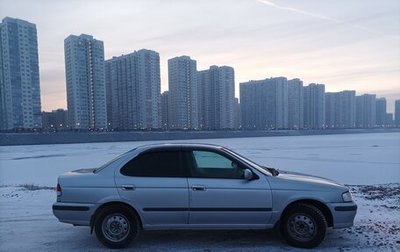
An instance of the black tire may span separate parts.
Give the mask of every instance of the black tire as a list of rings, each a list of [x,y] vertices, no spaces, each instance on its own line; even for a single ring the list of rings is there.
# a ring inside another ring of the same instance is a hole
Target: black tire
[[[96,220],[94,225],[95,229],[95,233],[97,238],[101,243],[107,247],[112,248],[123,248],[129,245],[133,240],[137,238],[139,231],[139,222],[137,217],[135,213],[127,207],[119,205],[112,206],[106,207],[100,211],[96,217]]]
[[[283,237],[289,245],[302,248],[313,248],[319,245],[325,238],[327,227],[327,222],[325,217],[321,211],[316,207],[312,205],[306,204],[297,204],[290,208],[285,214],[282,219],[281,226],[281,232]]]

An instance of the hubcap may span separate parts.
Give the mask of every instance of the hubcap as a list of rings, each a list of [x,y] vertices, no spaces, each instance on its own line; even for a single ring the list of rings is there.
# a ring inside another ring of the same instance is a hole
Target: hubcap
[[[287,223],[288,229],[290,235],[297,240],[302,241],[308,241],[312,239],[316,234],[316,224],[314,220],[308,216],[303,214],[293,214],[289,219]]]
[[[130,231],[130,226],[129,221],[124,215],[118,214],[111,214],[106,217],[103,221],[102,226],[102,231],[104,236],[109,240],[113,242],[119,242],[125,239],[128,235]]]

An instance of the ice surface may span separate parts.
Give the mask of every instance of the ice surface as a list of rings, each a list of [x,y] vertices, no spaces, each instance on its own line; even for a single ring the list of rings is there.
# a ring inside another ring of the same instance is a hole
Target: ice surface
[[[354,185],[359,183],[363,186],[349,186],[358,205],[358,210],[354,227],[340,230],[329,230],[326,239],[316,250],[321,251],[400,251],[400,182],[400,133],[383,133],[379,134],[274,137],[256,138],[212,139],[177,142],[196,142],[218,144],[226,146],[261,164],[281,169],[307,173],[332,178],[339,182]],[[42,186],[54,186],[59,174],[75,169],[95,167],[136,146],[154,142],[96,143],[0,147],[0,251],[111,251],[102,246],[86,227],[77,227],[59,222],[52,214],[51,207],[56,197],[55,190],[49,190]],[[143,233],[135,243],[124,251],[300,251],[283,243],[275,232],[268,231],[153,231]],[[12,186],[13,185],[35,184],[43,187],[25,186]],[[385,184],[396,181],[398,184]]]
[[[372,133],[364,134],[326,135],[275,137],[239,138],[222,139],[182,140],[174,142],[193,142],[217,144],[225,146],[263,165],[280,169],[306,173],[326,177],[347,184],[376,184],[400,182],[400,133]],[[55,186],[58,175],[71,170],[97,167],[120,154],[139,145],[165,141],[149,141],[147,142],[126,142],[48,145],[4,146],[0,148],[0,185],[10,185],[29,184]]]

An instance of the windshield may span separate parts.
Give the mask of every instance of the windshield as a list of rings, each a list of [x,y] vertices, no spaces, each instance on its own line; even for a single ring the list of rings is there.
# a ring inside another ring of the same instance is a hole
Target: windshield
[[[222,148],[222,150],[232,155],[246,163],[251,166],[255,168],[259,171],[269,176],[273,176],[273,174],[268,170],[254,162],[233,151],[229,149],[225,148]]]

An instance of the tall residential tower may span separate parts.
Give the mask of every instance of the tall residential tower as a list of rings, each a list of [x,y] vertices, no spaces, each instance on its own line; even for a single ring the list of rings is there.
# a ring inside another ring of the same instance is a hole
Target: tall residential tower
[[[65,39],[64,44],[67,93],[68,113],[68,118],[70,127],[76,129],[103,129],[107,127],[106,96],[104,58],[104,46],[102,41],[94,39],[91,35],[83,34],[79,36],[71,35]]]
[[[394,123],[396,127],[400,127],[400,100],[395,100],[395,102]]]
[[[361,128],[371,128],[375,127],[376,123],[376,95],[374,94],[363,94],[365,95],[356,96],[356,127]]]
[[[161,101],[160,92],[160,67],[159,54],[154,51],[144,49],[125,55],[124,55],[107,60],[105,64],[106,70],[107,109],[107,115],[109,127],[115,129],[157,129],[161,128],[161,114],[160,105]]]
[[[0,130],[8,130],[18,128],[42,128],[41,105],[39,75],[38,50],[36,25],[22,20],[6,17],[0,24]]]
[[[303,112],[304,114],[303,108],[304,104],[303,99],[303,82],[299,79],[293,79],[288,81],[288,128],[293,129],[299,129],[303,128]]]
[[[316,84],[312,83],[307,86],[303,88],[304,110],[304,127],[307,129],[321,129],[325,127],[325,84]]]
[[[197,62],[188,56],[180,56],[168,60],[168,77],[169,81],[168,108],[169,109],[168,114],[169,118],[168,121],[170,129],[199,129],[198,110],[198,94],[197,71]]]
[[[325,95],[325,126],[328,128],[354,128],[355,126],[356,111],[355,100],[355,90],[346,90],[341,92],[327,93]]]
[[[235,101],[234,68],[227,66],[212,66],[207,70],[197,72],[198,78],[198,94],[199,99],[198,103],[199,111],[199,120],[201,128],[209,130],[228,129],[235,129]]]
[[[377,98],[376,101],[376,126],[381,127],[383,127],[387,125],[387,105],[386,98]]]
[[[243,129],[283,129],[288,128],[288,83],[286,77],[279,77],[275,78],[271,78],[263,80],[259,80],[240,83],[240,91],[242,126]]]

